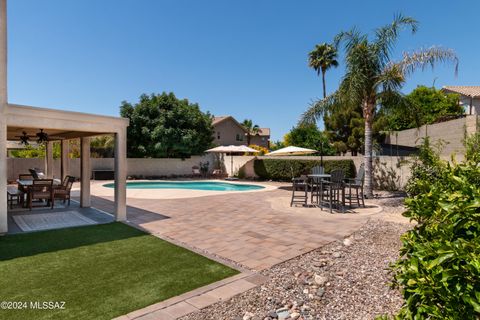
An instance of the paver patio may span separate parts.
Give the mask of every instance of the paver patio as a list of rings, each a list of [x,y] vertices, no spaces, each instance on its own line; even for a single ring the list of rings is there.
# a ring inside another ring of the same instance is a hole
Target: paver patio
[[[288,208],[290,192],[282,188],[271,191],[240,193],[191,198],[173,199],[128,199],[128,222],[142,228],[153,234],[191,248],[197,249],[233,261],[253,270],[261,270],[319,247],[334,240],[340,239],[352,233],[367,221],[372,212],[379,211],[378,208],[363,209],[361,213],[331,214],[327,211],[316,208]],[[113,209],[112,196],[93,197],[92,205],[109,213]]]

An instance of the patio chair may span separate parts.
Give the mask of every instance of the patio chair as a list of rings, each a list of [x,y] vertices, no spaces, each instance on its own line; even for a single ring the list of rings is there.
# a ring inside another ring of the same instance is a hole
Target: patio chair
[[[24,205],[25,197],[25,193],[26,195],[28,191],[27,188],[22,185],[23,184],[18,183],[17,189],[20,194],[19,195],[20,204]],[[30,181],[34,180],[34,178],[32,174],[19,174],[18,180],[21,181]]]
[[[212,176],[214,177],[221,178],[226,177],[226,175],[223,171],[222,169],[214,169],[212,172]]]
[[[41,169],[37,168],[32,168],[28,170],[32,176],[34,180],[43,179],[45,179],[45,175],[43,171]]]
[[[197,166],[192,166],[192,175],[195,176],[201,176],[200,168]]]
[[[321,182],[322,184],[322,178],[320,177],[311,177],[310,181],[311,197],[311,203],[315,202],[313,200],[314,198],[319,199],[320,194],[322,191]],[[311,174],[324,174],[324,167],[320,166],[316,166],[311,169]]]
[[[343,170],[336,169],[331,171],[331,176],[330,181],[322,181],[323,188],[324,192],[321,195],[321,203],[326,199],[328,201],[330,212],[331,214],[334,206],[336,206],[344,212],[345,202],[345,194],[344,189],[345,185],[344,182],[345,174]]]
[[[39,179],[37,180],[33,180],[32,184],[29,188],[28,195],[28,206],[30,210],[32,210],[33,204],[33,200],[38,200],[47,201],[47,207],[50,206],[52,210],[54,206],[54,196],[53,183],[53,179]]]
[[[305,206],[307,205],[308,195],[308,177],[304,175],[301,176],[297,178],[292,178],[292,196],[290,206],[292,207],[294,203],[297,204],[297,203],[301,204]]]
[[[357,173],[356,177],[352,179],[345,179],[346,186],[349,191],[347,197],[348,200],[349,198],[349,205],[352,206],[352,200],[354,199],[356,200],[359,207],[360,207],[360,199],[362,203],[361,207],[362,206],[365,207],[364,198],[364,183],[365,173],[364,164],[361,164]],[[355,194],[353,194],[352,190],[355,190]]]
[[[71,192],[72,187],[75,180],[75,177],[71,176],[66,176],[63,181],[61,185],[59,186],[54,187],[54,198],[63,200],[63,204],[64,203],[68,200],[68,206],[70,206]]]

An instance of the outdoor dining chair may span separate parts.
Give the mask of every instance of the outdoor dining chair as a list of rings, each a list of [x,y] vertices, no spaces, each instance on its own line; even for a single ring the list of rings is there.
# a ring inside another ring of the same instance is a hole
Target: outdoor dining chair
[[[305,206],[307,205],[308,195],[308,187],[309,189],[308,181],[308,177],[304,175],[301,176],[297,178],[292,178],[292,196],[290,206],[292,207],[294,203],[297,204],[301,204]]]
[[[345,180],[346,184],[346,187],[349,191],[347,197],[349,200],[349,205],[352,206],[352,200],[356,200],[359,207],[360,207],[360,199],[363,207],[365,207],[364,198],[364,183],[365,173],[364,164],[362,163],[359,168],[358,172],[355,178],[351,179],[352,178],[348,179]],[[355,193],[352,192],[355,191]]]
[[[331,176],[330,181],[322,181],[323,191],[324,191],[321,195],[321,201],[323,202],[324,200],[328,201],[330,212],[331,213],[334,206],[340,209],[344,212],[345,206],[345,194],[344,189],[345,185],[344,182],[345,174],[343,170],[337,169],[330,172]]]
[[[39,179],[37,180],[33,180],[32,184],[29,188],[28,193],[28,206],[30,210],[32,210],[33,204],[33,200],[38,200],[47,201],[46,207],[51,206],[52,210],[54,206],[54,200],[53,179]]]
[[[54,189],[54,198],[57,199],[63,200],[64,204],[67,200],[68,202],[68,206],[70,206],[71,192],[72,187],[75,180],[75,177],[71,176],[66,176],[60,186],[55,186]]]
[[[310,181],[311,199],[311,203],[314,203],[314,199],[318,199],[321,195],[322,189],[321,183],[322,183],[323,178],[319,177],[311,177]],[[324,174],[324,167],[320,166],[316,166],[311,169],[311,174]]]

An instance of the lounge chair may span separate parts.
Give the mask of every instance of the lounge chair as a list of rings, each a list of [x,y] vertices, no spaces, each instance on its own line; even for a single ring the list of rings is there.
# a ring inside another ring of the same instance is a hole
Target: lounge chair
[[[192,169],[192,175],[195,176],[200,176],[202,175],[199,167],[197,166],[193,166]]]

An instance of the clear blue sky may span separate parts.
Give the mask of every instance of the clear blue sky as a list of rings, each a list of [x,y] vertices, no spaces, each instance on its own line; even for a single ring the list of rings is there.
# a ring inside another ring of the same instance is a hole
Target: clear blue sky
[[[389,22],[397,12],[417,18],[421,24],[418,34],[403,33],[397,49],[398,55],[405,50],[439,45],[455,49],[460,59],[459,77],[455,78],[451,66],[417,74],[409,79],[403,91],[408,92],[418,84],[434,85],[480,85],[480,60],[479,23],[480,1],[382,1],[318,1],[244,0],[240,1],[210,0],[8,0],[9,34],[9,102],[14,103],[118,116],[120,102],[124,100],[135,102],[142,93],[173,91],[178,97],[199,103],[202,109],[217,115],[232,115],[240,121],[248,117],[261,126],[272,128],[272,139],[280,139],[294,125],[311,100],[321,96],[321,81],[307,65],[307,54],[317,43],[331,41],[334,35],[355,25],[366,31]],[[327,88],[330,92],[337,87],[343,72],[341,67],[327,73]]]

